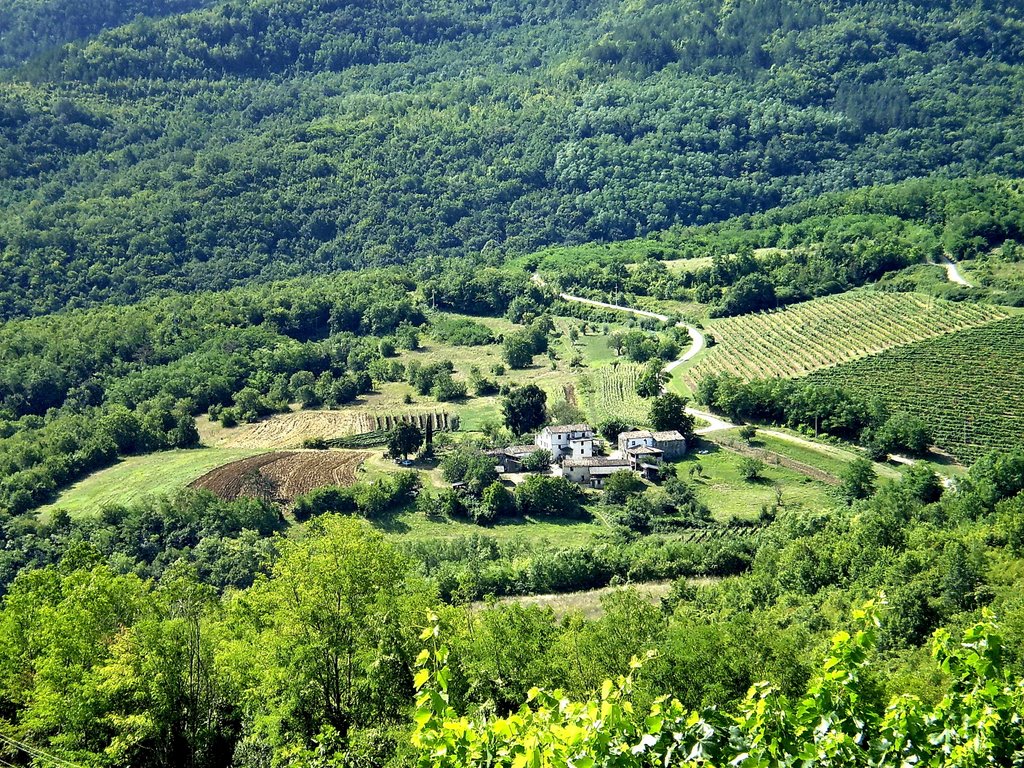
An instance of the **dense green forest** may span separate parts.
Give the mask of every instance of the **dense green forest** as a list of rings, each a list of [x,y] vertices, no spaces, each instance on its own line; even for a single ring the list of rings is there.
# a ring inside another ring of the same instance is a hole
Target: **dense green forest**
[[[10,0],[0,10],[0,66],[7,67],[18,65],[36,56],[46,56],[63,44],[85,38],[102,30],[121,25],[138,17],[158,17],[191,10],[206,4],[203,0]]]
[[[521,255],[545,244],[615,240],[746,213],[836,190],[929,174],[1020,173],[1021,8],[1011,1],[971,5],[922,3],[674,0],[639,4],[551,2],[461,3],[222,2],[187,13],[137,20],[56,48],[138,9],[132,3],[100,8],[25,1],[8,6],[11,31],[60,15],[69,28],[46,41],[8,33],[0,126],[0,199],[7,214],[0,223],[0,315],[36,314],[108,299],[123,301],[170,289],[219,288],[245,281],[488,251]],[[180,5],[147,6],[156,17]]]

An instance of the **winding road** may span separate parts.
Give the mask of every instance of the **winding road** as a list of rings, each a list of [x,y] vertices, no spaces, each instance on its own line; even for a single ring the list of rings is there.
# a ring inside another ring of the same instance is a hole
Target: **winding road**
[[[593,300],[561,292],[559,296],[564,300],[600,308],[624,312],[665,322],[671,320],[668,316],[645,310]],[[738,425],[713,414],[687,406],[686,411],[689,415],[704,421],[706,425],[695,430],[695,435],[705,435],[738,427]],[[706,342],[704,335],[695,327],[680,321],[676,327],[686,327],[692,341],[690,349],[680,358],[669,363],[664,367],[664,371],[669,374],[692,358],[705,348]],[[819,451],[829,452],[826,446],[808,439],[779,430],[759,428],[759,433]],[[876,471],[891,477],[893,472],[883,465],[876,464]],[[535,275],[534,279],[539,285],[544,285],[543,279]],[[915,460],[907,459],[909,463]]]
[[[664,322],[668,322],[671,318],[665,315],[645,310],[593,300],[560,292],[559,297],[566,301],[583,304],[599,308],[623,312]],[[696,327],[680,321],[676,327],[686,328],[691,340],[691,346],[681,357],[667,364],[663,370],[670,375],[677,368],[693,358],[706,347],[706,337]],[[712,414],[689,407],[685,411],[690,415],[707,422],[707,426],[695,430],[695,434],[702,435],[733,428],[737,425]],[[534,275],[534,281],[541,285],[546,284],[538,275]]]

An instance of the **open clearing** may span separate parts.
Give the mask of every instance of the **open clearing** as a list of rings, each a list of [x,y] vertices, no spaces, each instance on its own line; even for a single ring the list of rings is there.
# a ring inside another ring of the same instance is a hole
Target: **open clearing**
[[[246,449],[203,448],[199,449],[169,451],[127,458],[110,467],[90,475],[62,492],[56,502],[39,510],[44,515],[58,508],[68,511],[74,518],[94,513],[106,506],[131,504],[144,498],[171,495],[181,490],[198,477],[221,465],[252,456],[255,451]]]
[[[726,524],[735,520],[756,520],[760,514],[762,507],[772,507],[781,498],[782,506],[821,510],[835,507],[837,502],[828,485],[805,476],[789,468],[766,463],[760,480],[749,482],[742,478],[739,467],[742,456],[706,440],[698,440],[694,448],[678,466],[678,475],[693,482],[698,498],[709,508],[716,522]]]
[[[202,417],[196,419],[203,444],[214,447],[276,450],[300,447],[303,441],[308,438],[330,439],[370,431],[374,428],[369,412],[353,409],[300,411],[282,414],[276,414],[262,421],[226,429],[218,423]]]
[[[728,372],[747,380],[763,378],[795,378],[814,371],[871,356],[895,347],[990,323],[1007,317],[1007,312],[997,307],[946,301],[923,295],[860,290],[801,303],[783,310],[708,321],[705,328],[717,341],[701,358],[685,368],[683,375],[688,386],[693,387],[707,374]]]
[[[494,605],[516,604],[535,607],[550,608],[557,617],[563,617],[570,614],[581,614],[590,619],[600,618],[604,613],[604,600],[623,591],[631,591],[650,604],[659,606],[662,599],[670,593],[673,582],[666,581],[606,587],[571,593],[505,597],[493,601]],[[488,603],[480,602],[473,605],[478,608],[486,607]],[[712,580],[694,580],[695,583],[709,582]]]
[[[243,497],[259,498],[288,504],[298,496],[324,486],[347,486],[355,483],[357,470],[369,454],[355,451],[326,450],[316,451],[272,452],[250,457],[218,467],[190,483],[190,487],[208,490],[227,501]]]

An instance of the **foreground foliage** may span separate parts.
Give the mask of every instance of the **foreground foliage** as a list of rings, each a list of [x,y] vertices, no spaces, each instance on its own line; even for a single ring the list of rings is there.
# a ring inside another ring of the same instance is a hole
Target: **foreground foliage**
[[[755,684],[733,712],[713,707],[693,712],[668,695],[657,698],[648,710],[635,705],[632,698],[634,677],[642,673],[644,661],[633,657],[628,674],[604,682],[597,697],[573,702],[562,692],[532,688],[523,707],[507,717],[462,718],[450,705],[448,651],[439,641],[441,630],[436,620],[420,636],[429,646],[419,654],[414,739],[421,768],[467,768],[507,766],[511,768],[640,768],[648,766],[736,766],[743,768],[798,766],[892,767],[917,765],[954,768],[1018,764],[1024,757],[1024,680],[1014,682],[1001,667],[1001,640],[993,621],[977,623],[957,643],[947,631],[936,632],[931,653],[939,670],[950,678],[949,692],[933,705],[911,694],[896,697],[882,708],[868,690],[864,672],[870,664],[880,622],[875,605],[854,612],[855,630],[834,635],[829,652],[802,697],[791,700],[770,683]]]

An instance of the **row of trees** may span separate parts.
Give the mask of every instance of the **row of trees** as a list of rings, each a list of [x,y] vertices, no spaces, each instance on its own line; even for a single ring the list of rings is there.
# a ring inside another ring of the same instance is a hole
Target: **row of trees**
[[[769,379],[746,382],[731,374],[724,373],[705,377],[698,385],[697,397],[700,402],[734,419],[744,421],[761,421],[811,430],[816,434],[825,434],[858,442],[867,448],[873,459],[885,459],[890,453],[906,453],[916,456],[925,454],[932,442],[930,431],[922,419],[904,412],[892,413],[880,398],[866,399],[835,386],[798,380]]]

